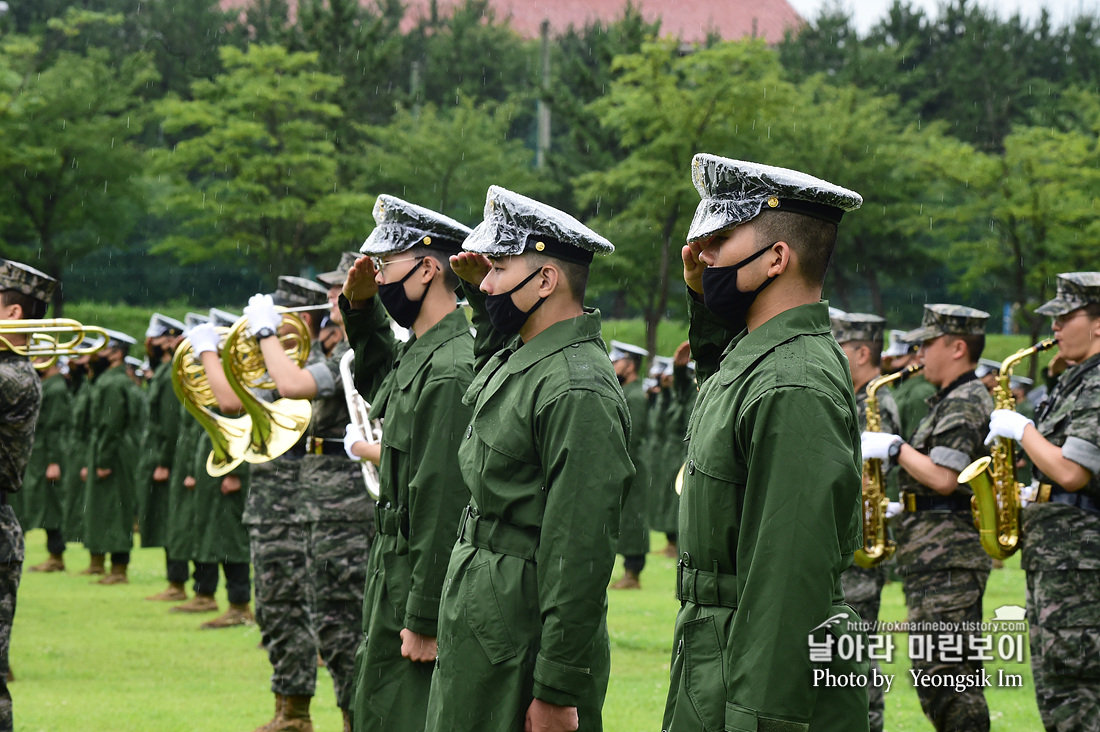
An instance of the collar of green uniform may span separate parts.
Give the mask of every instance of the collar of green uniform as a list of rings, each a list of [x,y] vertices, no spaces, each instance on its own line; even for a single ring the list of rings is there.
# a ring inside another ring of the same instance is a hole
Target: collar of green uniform
[[[528,368],[539,361],[572,345],[585,341],[601,339],[601,316],[598,310],[586,308],[581,316],[558,322],[547,328],[529,341],[522,344],[507,361],[507,367],[510,373],[518,373]]]
[[[778,346],[800,335],[813,334],[831,334],[831,324],[828,311],[828,301],[822,300],[817,303],[796,306],[777,315],[752,331],[744,331],[731,342],[722,357],[720,368],[720,383],[729,384]]]
[[[463,309],[456,308],[419,337],[414,335],[407,343],[396,370],[395,377],[400,388],[407,388],[417,374],[429,361],[434,351],[450,340],[469,332],[470,325]]]

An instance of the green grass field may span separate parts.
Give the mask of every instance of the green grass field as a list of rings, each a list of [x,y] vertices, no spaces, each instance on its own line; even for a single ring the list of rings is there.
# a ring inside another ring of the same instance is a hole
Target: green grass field
[[[131,730],[146,732],[248,732],[270,718],[273,700],[268,690],[269,667],[255,627],[210,631],[196,629],[208,616],[169,614],[167,605],[141,599],[164,588],[162,550],[135,550],[128,586],[101,587],[74,573],[86,565],[87,553],[73,543],[65,556],[70,573],[46,575],[24,572],[12,640],[11,658],[16,680],[11,686],[17,730],[25,732],[123,732]],[[673,595],[675,561],[652,553],[642,577],[642,591],[610,591],[609,624],[612,642],[613,666],[604,717],[607,732],[652,732],[659,729],[665,699],[673,622],[678,605]],[[1024,675],[1023,689],[986,689],[994,727],[1000,732],[1031,732],[1040,728],[1029,667],[1025,664],[991,664],[986,668]],[[895,732],[931,730],[908,680],[905,636],[898,635],[896,662],[883,668],[885,674],[896,674],[893,689],[886,695],[888,731]],[[991,576],[984,603],[987,620],[1001,605],[1024,604],[1024,576],[1015,557]],[[319,668],[313,718],[318,732],[338,732],[341,728],[328,672]],[[893,583],[884,588],[882,620],[905,620],[900,584]],[[45,559],[43,531],[28,534],[25,567]],[[664,538],[654,533],[651,545],[656,551],[664,546]],[[223,588],[218,594],[221,606],[226,605]]]

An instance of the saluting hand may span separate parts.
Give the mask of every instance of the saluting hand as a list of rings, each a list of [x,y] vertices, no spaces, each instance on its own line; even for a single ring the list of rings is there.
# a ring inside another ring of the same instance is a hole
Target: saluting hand
[[[450,257],[450,265],[455,274],[463,280],[474,285],[479,285],[492,268],[491,261],[484,255],[477,253],[464,251]]]
[[[370,257],[364,256],[357,259],[354,264],[349,270],[343,288],[343,294],[348,301],[353,304],[370,299],[377,293],[378,287],[375,278],[376,270]]]
[[[684,280],[688,287],[696,293],[702,294],[702,273],[707,265],[698,258],[702,251],[703,247],[701,242],[692,242],[682,247],[682,258],[684,266]]]
[[[687,367],[691,357],[689,341],[683,341],[677,348],[674,353],[673,360],[673,365],[676,367]]]

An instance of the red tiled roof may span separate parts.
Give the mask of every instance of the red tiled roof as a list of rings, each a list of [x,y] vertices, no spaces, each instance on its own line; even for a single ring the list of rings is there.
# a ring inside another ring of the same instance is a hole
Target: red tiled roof
[[[734,40],[749,36],[761,37],[771,44],[782,40],[785,29],[799,27],[805,22],[786,0],[642,0],[635,3],[648,21],[662,18],[662,35],[676,35],[686,42],[704,41],[709,31],[716,31],[723,39]],[[594,20],[609,22],[621,17],[626,0],[490,0],[498,21],[509,18],[512,26],[520,35],[530,38],[538,37],[541,22],[548,19],[553,31],[563,31],[571,25],[578,28]],[[407,0],[408,11],[404,27],[411,27],[417,19],[427,14],[431,0]],[[251,4],[252,0],[221,0],[223,8],[239,8]],[[437,0],[440,11],[444,13],[463,0]]]

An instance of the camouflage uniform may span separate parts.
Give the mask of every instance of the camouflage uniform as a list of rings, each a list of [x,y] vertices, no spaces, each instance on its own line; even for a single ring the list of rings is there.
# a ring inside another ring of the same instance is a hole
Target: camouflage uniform
[[[969,510],[971,490],[962,484],[949,496],[942,496],[917,481],[904,470],[899,470],[899,483],[906,510],[893,521],[898,545],[895,555],[909,610],[908,622],[980,623],[982,619],[982,599],[992,562],[982,548]],[[937,392],[929,401],[930,410],[909,440],[912,447],[931,458],[936,464],[960,472],[976,459],[988,453],[984,445],[993,400],[982,383],[971,370]],[[953,688],[917,687],[923,711],[938,730],[989,730],[989,714],[982,687],[970,687],[959,693]],[[909,342],[923,341],[946,332],[957,334],[981,332],[987,315],[961,306],[927,305],[923,327],[905,336]],[[934,649],[930,656],[910,660],[914,669],[924,674],[973,674],[981,671],[980,661],[945,662]],[[936,634],[926,633],[926,641],[933,649]]]
[[[1050,502],[1029,504],[1023,510],[1023,565],[1027,578],[1027,606],[1030,635],[1031,662],[1041,718],[1047,732],[1095,732],[1100,729],[1100,445],[1100,354],[1087,359],[1065,371],[1037,415],[1036,426],[1042,437],[1062,448],[1064,457],[1082,465],[1093,474],[1088,484],[1075,493],[1052,486]],[[1059,299],[1038,309],[1039,314],[1059,315],[1100,299],[1100,281],[1087,293],[1075,293],[1074,278],[1064,275],[1058,279]],[[1052,483],[1036,469],[1037,480]]]
[[[854,563],[841,574],[841,583],[846,601],[858,612],[863,621],[874,624],[878,619],[882,589],[886,581],[886,567],[881,563],[868,570]],[[878,316],[859,313],[830,314],[833,334],[839,344],[856,341],[869,343],[872,348],[884,338],[885,320]],[[889,389],[878,389],[876,393],[881,432],[898,433],[900,419],[897,405]],[[882,732],[884,721],[884,692],[882,686],[867,684],[870,732]],[[855,393],[856,407],[860,432],[866,429],[867,422],[866,418],[868,395],[866,382]],[[869,659],[871,668],[876,672],[880,672],[877,660]]]
[[[13,510],[7,503],[7,496],[20,490],[34,441],[34,433],[42,398],[42,383],[29,360],[8,350],[0,350],[0,732],[10,732],[13,728],[12,700],[7,686],[10,640],[24,556],[24,535]],[[54,280],[36,270],[11,261],[0,259],[0,291],[14,290],[47,302],[53,290]]]

